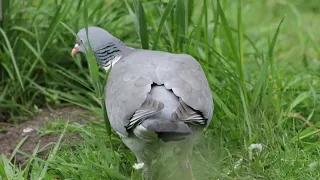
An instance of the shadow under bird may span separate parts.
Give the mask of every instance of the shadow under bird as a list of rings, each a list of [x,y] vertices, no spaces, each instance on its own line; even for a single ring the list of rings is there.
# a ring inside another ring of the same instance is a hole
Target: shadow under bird
[[[86,29],[81,29],[77,35],[78,37],[77,42],[72,51],[73,56],[79,52],[88,53],[88,43],[90,42],[94,55],[99,65],[107,71],[112,66],[105,89],[106,102],[106,109],[111,126],[119,135],[124,143],[135,155],[137,159],[136,168],[143,168],[144,177],[148,180],[152,179],[152,162],[161,156],[170,154],[173,158],[181,155],[182,159],[180,163],[187,173],[190,178],[193,176],[188,157],[196,137],[200,135],[204,128],[209,125],[212,118],[214,105],[210,88],[203,70],[198,62],[192,56],[185,54],[176,54],[158,51],[136,49],[129,47],[103,29],[98,27],[88,27],[88,38],[87,40]]]

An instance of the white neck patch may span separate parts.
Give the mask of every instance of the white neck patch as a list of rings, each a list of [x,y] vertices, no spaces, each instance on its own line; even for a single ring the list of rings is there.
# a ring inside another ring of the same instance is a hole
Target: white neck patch
[[[115,57],[106,64],[108,65],[103,67],[107,73],[109,71],[110,67],[112,67],[123,57],[120,55],[118,55]]]

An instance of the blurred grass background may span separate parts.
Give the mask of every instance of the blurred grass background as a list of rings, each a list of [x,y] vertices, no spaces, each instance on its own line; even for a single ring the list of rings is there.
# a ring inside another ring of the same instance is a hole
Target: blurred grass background
[[[70,52],[75,42],[75,38],[60,22],[66,24],[75,32],[84,27],[86,23],[104,28],[130,46],[137,48],[155,49],[178,53],[188,53],[197,58],[206,72],[215,99],[215,110],[213,122],[206,132],[204,140],[197,144],[193,161],[195,176],[202,179],[316,179],[320,177],[320,153],[319,134],[320,124],[319,91],[320,63],[319,34],[320,2],[316,0],[244,0],[240,1],[232,0],[192,0],[88,0],[83,8],[84,0],[73,1],[51,0],[3,0],[3,18],[0,31],[0,121],[19,123],[28,119],[37,113],[39,108],[76,105],[91,111],[96,115],[103,116],[101,98],[95,94],[95,84],[90,75],[87,62],[83,56],[71,57]],[[44,160],[30,156],[30,166],[21,170],[3,157],[0,166],[0,175],[10,175],[9,170],[13,176],[27,176],[31,166],[34,178],[83,179],[87,177],[94,179],[117,179],[140,176],[130,168],[134,161],[132,154],[121,144],[117,136],[113,136],[112,142],[117,148],[116,158],[102,146],[101,141],[108,145],[104,127],[100,123],[87,127],[77,127],[84,140],[72,153],[67,148],[61,151],[53,150],[51,156]],[[263,151],[250,154],[247,149],[251,143],[262,143]],[[60,124],[60,130],[66,130],[70,130],[69,125]],[[105,78],[105,73],[101,69],[99,75],[102,82]],[[88,11],[87,22],[83,19],[84,9]],[[86,175],[82,169],[90,169]]]

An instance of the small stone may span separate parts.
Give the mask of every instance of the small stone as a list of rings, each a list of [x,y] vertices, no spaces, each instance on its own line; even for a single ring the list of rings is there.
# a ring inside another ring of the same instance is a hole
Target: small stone
[[[27,127],[23,129],[23,131],[22,136],[26,135],[28,133],[32,132],[34,129],[30,127]]]
[[[28,133],[33,131],[34,129],[30,127],[25,127],[27,128],[23,129],[23,133]]]

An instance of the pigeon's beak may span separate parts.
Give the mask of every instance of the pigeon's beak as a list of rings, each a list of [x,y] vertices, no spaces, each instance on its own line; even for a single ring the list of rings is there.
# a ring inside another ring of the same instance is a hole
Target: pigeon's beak
[[[79,52],[79,45],[77,44],[75,44],[74,48],[72,50],[71,55],[74,56]]]

